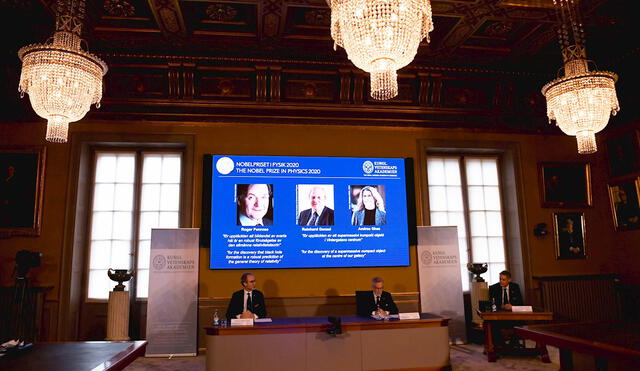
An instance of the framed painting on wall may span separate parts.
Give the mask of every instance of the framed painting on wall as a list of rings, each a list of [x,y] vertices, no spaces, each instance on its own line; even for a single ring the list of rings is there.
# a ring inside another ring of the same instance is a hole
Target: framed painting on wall
[[[586,259],[586,254],[584,241],[585,239],[585,231],[584,214],[580,212],[561,212],[553,214],[555,236],[556,254],[556,259]]]
[[[542,203],[542,207],[553,207],[568,208],[589,207],[592,205],[591,196],[590,173],[590,167],[589,163],[583,162],[544,162],[539,164],[539,172]]]
[[[608,186],[614,224],[616,230],[627,230],[640,228],[640,178],[636,178],[609,184]]]
[[[607,150],[609,162],[610,177],[617,177],[627,175],[638,171],[640,165],[638,159],[638,139],[636,131],[614,138],[607,141]]]
[[[21,236],[36,236],[40,234],[44,184],[45,157],[46,147],[5,147],[0,149],[0,237]]]

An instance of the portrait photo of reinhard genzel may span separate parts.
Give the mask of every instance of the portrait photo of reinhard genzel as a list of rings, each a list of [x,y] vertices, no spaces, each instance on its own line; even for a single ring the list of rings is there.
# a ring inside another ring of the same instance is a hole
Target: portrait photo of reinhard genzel
[[[299,211],[297,220],[297,224],[303,226],[330,225],[334,225],[334,211],[333,207],[334,200],[333,189],[333,185],[311,184],[300,184],[297,186],[298,200],[298,207]]]

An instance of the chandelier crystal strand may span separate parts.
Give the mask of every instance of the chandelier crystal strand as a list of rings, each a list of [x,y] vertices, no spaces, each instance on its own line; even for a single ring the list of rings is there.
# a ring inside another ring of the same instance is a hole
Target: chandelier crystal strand
[[[426,38],[429,43],[429,34],[433,29],[431,5],[429,0],[331,0],[331,34],[336,45],[345,48],[349,59],[359,68],[371,74],[371,97],[377,100],[388,100],[398,95],[397,76],[397,70],[409,64],[415,56],[420,42]]]
[[[19,86],[20,95],[27,93],[34,111],[41,117],[47,119],[46,141],[62,143],[67,141],[69,123],[82,119],[90,109],[91,104],[99,105],[102,95],[102,78],[107,70],[106,64],[94,55],[82,50],[80,37],[85,4],[83,0],[64,0],[58,2],[58,13],[56,19],[56,29],[51,43],[29,45],[19,50],[18,54],[23,63]]]
[[[550,122],[554,120],[561,130],[568,135],[576,136],[579,154],[590,154],[597,151],[595,134],[605,128],[608,123],[610,115],[616,115],[620,108],[615,89],[615,83],[618,77],[615,73],[604,71],[589,71],[588,63],[584,45],[585,41],[583,26],[580,20],[579,8],[574,0],[553,0],[556,6],[559,24],[558,34],[564,63],[564,77],[560,77],[546,84],[541,90],[547,101],[547,114]]]

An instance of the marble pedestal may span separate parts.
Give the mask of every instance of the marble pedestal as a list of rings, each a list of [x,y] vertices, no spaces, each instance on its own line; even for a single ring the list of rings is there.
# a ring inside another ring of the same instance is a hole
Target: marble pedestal
[[[129,329],[129,291],[111,291],[109,294],[108,308],[107,323],[107,336],[105,340],[110,341],[126,341],[130,340],[128,335]]]
[[[470,285],[471,302],[472,310],[472,321],[475,323],[482,324],[482,319],[479,315],[477,309],[479,309],[479,301],[484,300],[489,300],[489,293],[488,286],[487,282],[471,282]]]

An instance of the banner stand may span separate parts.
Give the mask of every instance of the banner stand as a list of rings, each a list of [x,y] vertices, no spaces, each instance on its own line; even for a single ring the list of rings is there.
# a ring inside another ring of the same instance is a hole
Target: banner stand
[[[197,356],[198,310],[198,291],[199,229],[192,228],[182,229],[152,229],[150,254],[151,258],[149,274],[149,292],[147,306],[147,324],[146,331],[148,344],[146,348],[146,357]]]
[[[445,226],[447,227],[417,226],[418,241],[417,250],[420,293],[420,301],[421,311],[435,314],[449,318],[449,335],[451,344],[466,343],[465,317],[460,267],[457,227]]]

